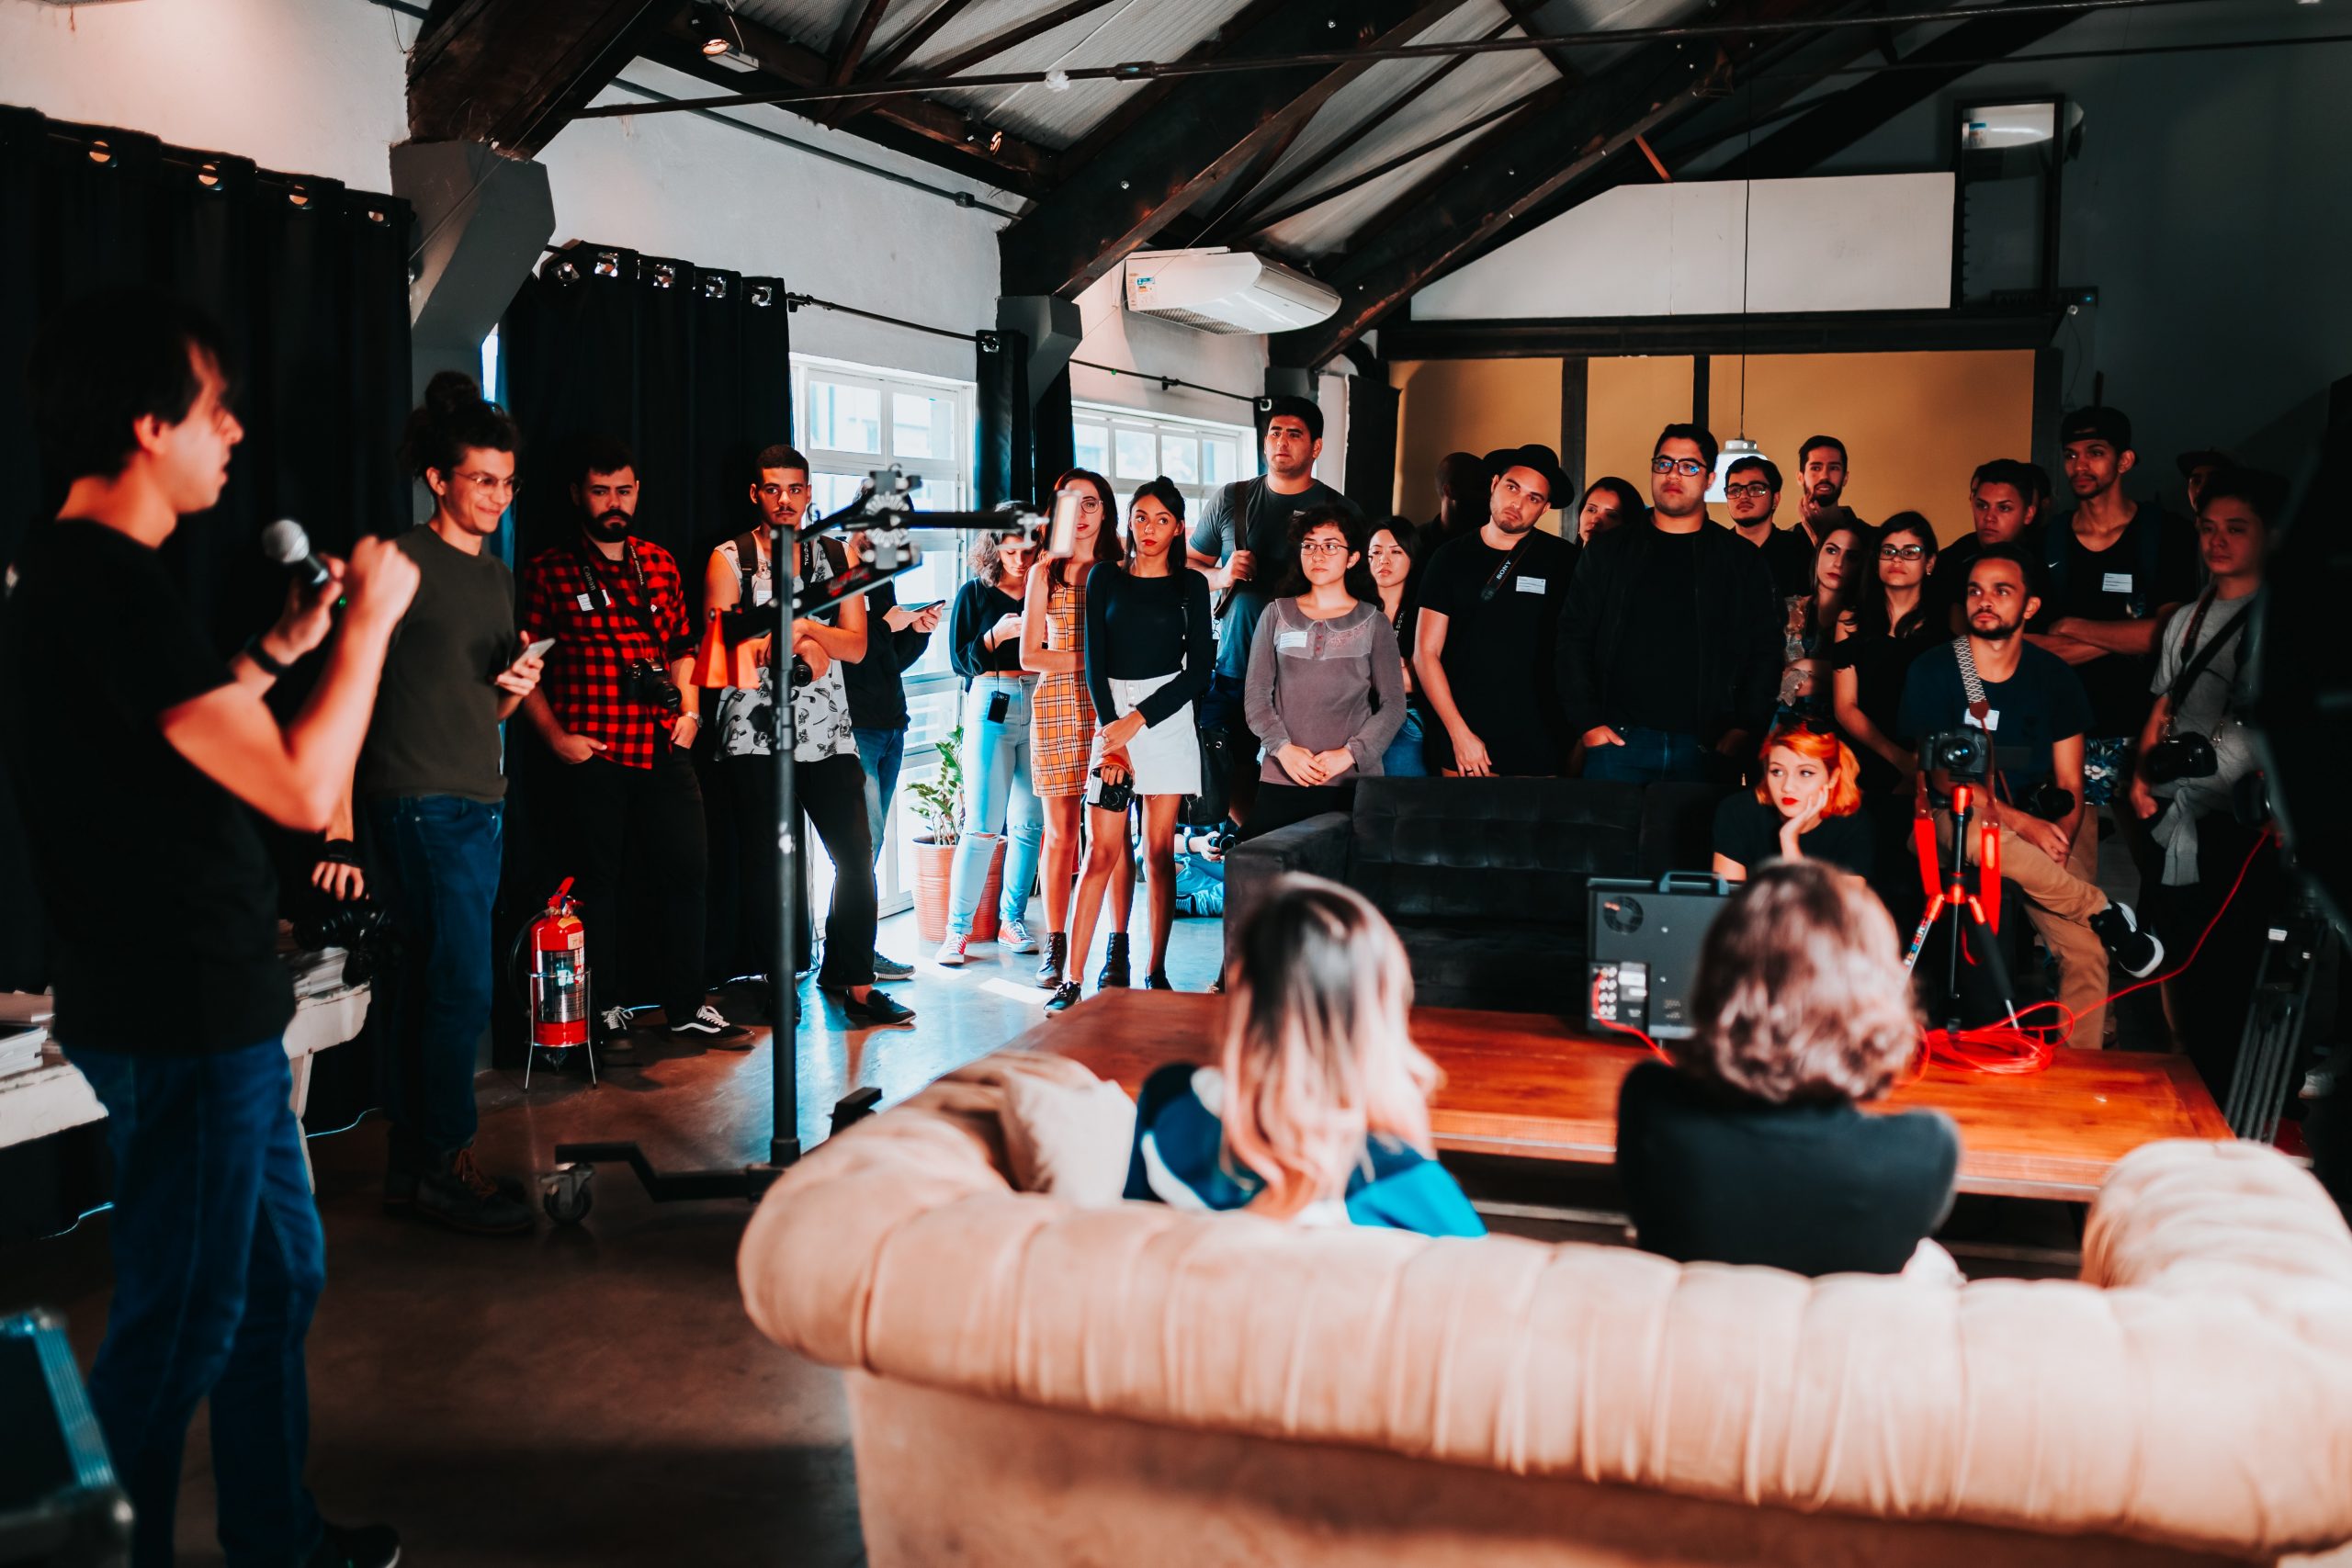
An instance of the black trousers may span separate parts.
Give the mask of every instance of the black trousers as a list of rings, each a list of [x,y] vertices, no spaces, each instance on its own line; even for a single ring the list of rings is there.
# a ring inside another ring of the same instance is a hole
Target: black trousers
[[[1351,781],[1316,786],[1261,781],[1257,784],[1257,798],[1236,837],[1238,840],[1248,840],[1320,814],[1332,811],[1351,812],[1354,784]]]
[[[854,753],[795,764],[795,790],[804,830],[811,825],[834,866],[834,883],[825,927],[825,949],[819,984],[834,989],[870,984],[878,914],[873,852],[865,802],[865,775],[859,756]],[[775,840],[775,761],[768,756],[727,757],[722,765],[730,781],[748,910],[746,919],[763,971],[773,967],[776,945],[778,859],[772,847]],[[795,932],[796,952],[805,955],[808,942],[807,860],[804,852],[799,930]]]
[[[624,1004],[640,991],[653,995],[673,1024],[692,1017],[704,1001],[703,976],[707,852],[701,789],[688,756],[666,746],[650,769],[630,768],[599,758],[548,770],[544,784],[554,834],[550,850],[560,874],[574,877],[598,1009]]]

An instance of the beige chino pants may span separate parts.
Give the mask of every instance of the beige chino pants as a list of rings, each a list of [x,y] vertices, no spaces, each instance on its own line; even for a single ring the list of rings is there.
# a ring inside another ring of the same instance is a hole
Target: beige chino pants
[[[2097,886],[2098,826],[2095,816],[2086,813],[2064,865],[2007,827],[1998,829],[2001,874],[2025,897],[2027,918],[2058,962],[2060,1002],[2075,1015],[2074,1030],[2065,1043],[2074,1048],[2096,1049],[2103,1046],[2109,974],[2109,954],[2087,921],[2108,905],[2107,896]],[[1939,840],[1949,848],[1953,826],[1950,811],[1937,812]],[[1977,843],[1967,846],[1971,864],[1978,860]],[[1972,824],[1972,840],[1979,837]]]

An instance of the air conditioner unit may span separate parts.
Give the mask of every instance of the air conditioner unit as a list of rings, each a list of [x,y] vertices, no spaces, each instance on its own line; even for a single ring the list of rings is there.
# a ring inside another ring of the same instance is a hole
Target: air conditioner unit
[[[1125,299],[1126,310],[1217,333],[1272,333],[1310,326],[1335,313],[1341,299],[1336,289],[1295,269],[1250,253],[1218,248],[1134,253],[1125,262]]]

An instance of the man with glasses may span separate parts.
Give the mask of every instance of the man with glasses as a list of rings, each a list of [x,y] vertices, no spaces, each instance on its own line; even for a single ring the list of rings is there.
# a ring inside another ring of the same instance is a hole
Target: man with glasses
[[[1758,456],[1739,458],[1726,468],[1724,488],[1734,531],[1762,551],[1778,594],[1784,598],[1811,592],[1813,546],[1804,526],[1776,527],[1773,520],[1783,485],[1781,472],[1771,460]]]
[[[589,442],[574,469],[570,496],[580,513],[575,536],[537,552],[524,568],[521,618],[526,636],[555,638],[541,685],[523,702],[521,713],[560,765],[544,776],[560,874],[574,877],[597,995],[601,1062],[635,1062],[623,987],[633,978],[655,988],[673,1035],[748,1049],[748,1033],[707,1001],[703,974],[707,847],[702,793],[687,752],[700,730],[699,694],[693,682],[695,642],[678,567],[666,548],[632,536],[640,492],[632,454],[616,439]]]
[[[1225,731],[1241,743],[1232,746],[1228,781],[1238,812],[1247,810],[1260,769],[1259,746],[1248,735],[1242,696],[1258,618],[1288,573],[1283,559],[1294,514],[1328,504],[1360,517],[1359,510],[1336,490],[1314,478],[1313,466],[1322,451],[1323,416],[1318,405],[1305,397],[1272,397],[1261,436],[1265,471],[1257,478],[1220,487],[1204,505],[1186,544],[1188,563],[1206,578],[1217,620],[1217,659],[1209,692],[1196,709],[1203,729]]]
[[[1667,425],[1654,446],[1651,519],[1594,538],[1566,601],[1558,642],[1558,685],[1567,729],[1585,748],[1584,777],[1631,783],[1736,778],[1773,708],[1783,653],[1781,605],[1763,553],[1728,529],[1709,526],[1703,501],[1718,450],[1713,434],[1693,423]]]
[[[1429,742],[1431,763],[1452,776],[1557,775],[1565,765],[1566,746],[1552,681],[1560,614],[1580,553],[1577,545],[1535,526],[1559,494],[1572,492],[1555,456],[1548,447],[1532,445],[1490,455],[1491,482],[1486,523],[1440,548],[1423,571],[1413,671],[1435,725]]]

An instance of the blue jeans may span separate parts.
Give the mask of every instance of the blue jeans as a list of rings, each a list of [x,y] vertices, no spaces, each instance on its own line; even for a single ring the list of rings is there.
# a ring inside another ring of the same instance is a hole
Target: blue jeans
[[[424,1156],[447,1156],[471,1146],[478,1122],[474,1082],[478,1043],[491,1016],[493,971],[492,909],[500,881],[503,803],[482,803],[452,795],[374,799],[366,805],[379,852],[377,887],[401,940],[401,956],[389,999],[387,1049],[379,1054],[382,1090],[390,1128],[392,1164],[415,1167]]]
[[[1417,713],[1408,708],[1402,727],[1385,751],[1382,760],[1382,775],[1389,777],[1422,777],[1430,774],[1425,753],[1425,735]]]
[[[871,842],[876,864],[885,842],[887,823],[904,754],[907,729],[903,727],[895,729],[853,728],[865,780],[865,794]]]
[[[952,874],[948,924],[951,936],[969,936],[999,834],[1009,834],[1011,840],[1002,876],[999,915],[1006,921],[1022,918],[1037,869],[1044,828],[1044,811],[1033,787],[1030,767],[1030,689],[1035,682],[1003,675],[976,678],[965,698],[962,728],[965,817]],[[991,723],[987,715],[999,694],[1007,699],[1003,721]]]
[[[1709,750],[1696,736],[1638,727],[1614,726],[1625,743],[1621,746],[1591,746],[1586,750],[1583,778],[1634,783],[1685,782],[1702,783],[1709,780]]]
[[[303,1478],[309,1419],[303,1343],[324,1280],[322,1232],[309,1186],[283,1041],[277,1038],[204,1056],[157,1056],[65,1048],[107,1110],[116,1185],[110,1226],[115,1280],[107,1330],[90,1375],[90,1400],[136,1517],[133,1568],[168,1568],[186,1431],[198,1404],[209,1401],[220,1540],[231,1568],[289,1568],[317,1548],[322,1526]]]

